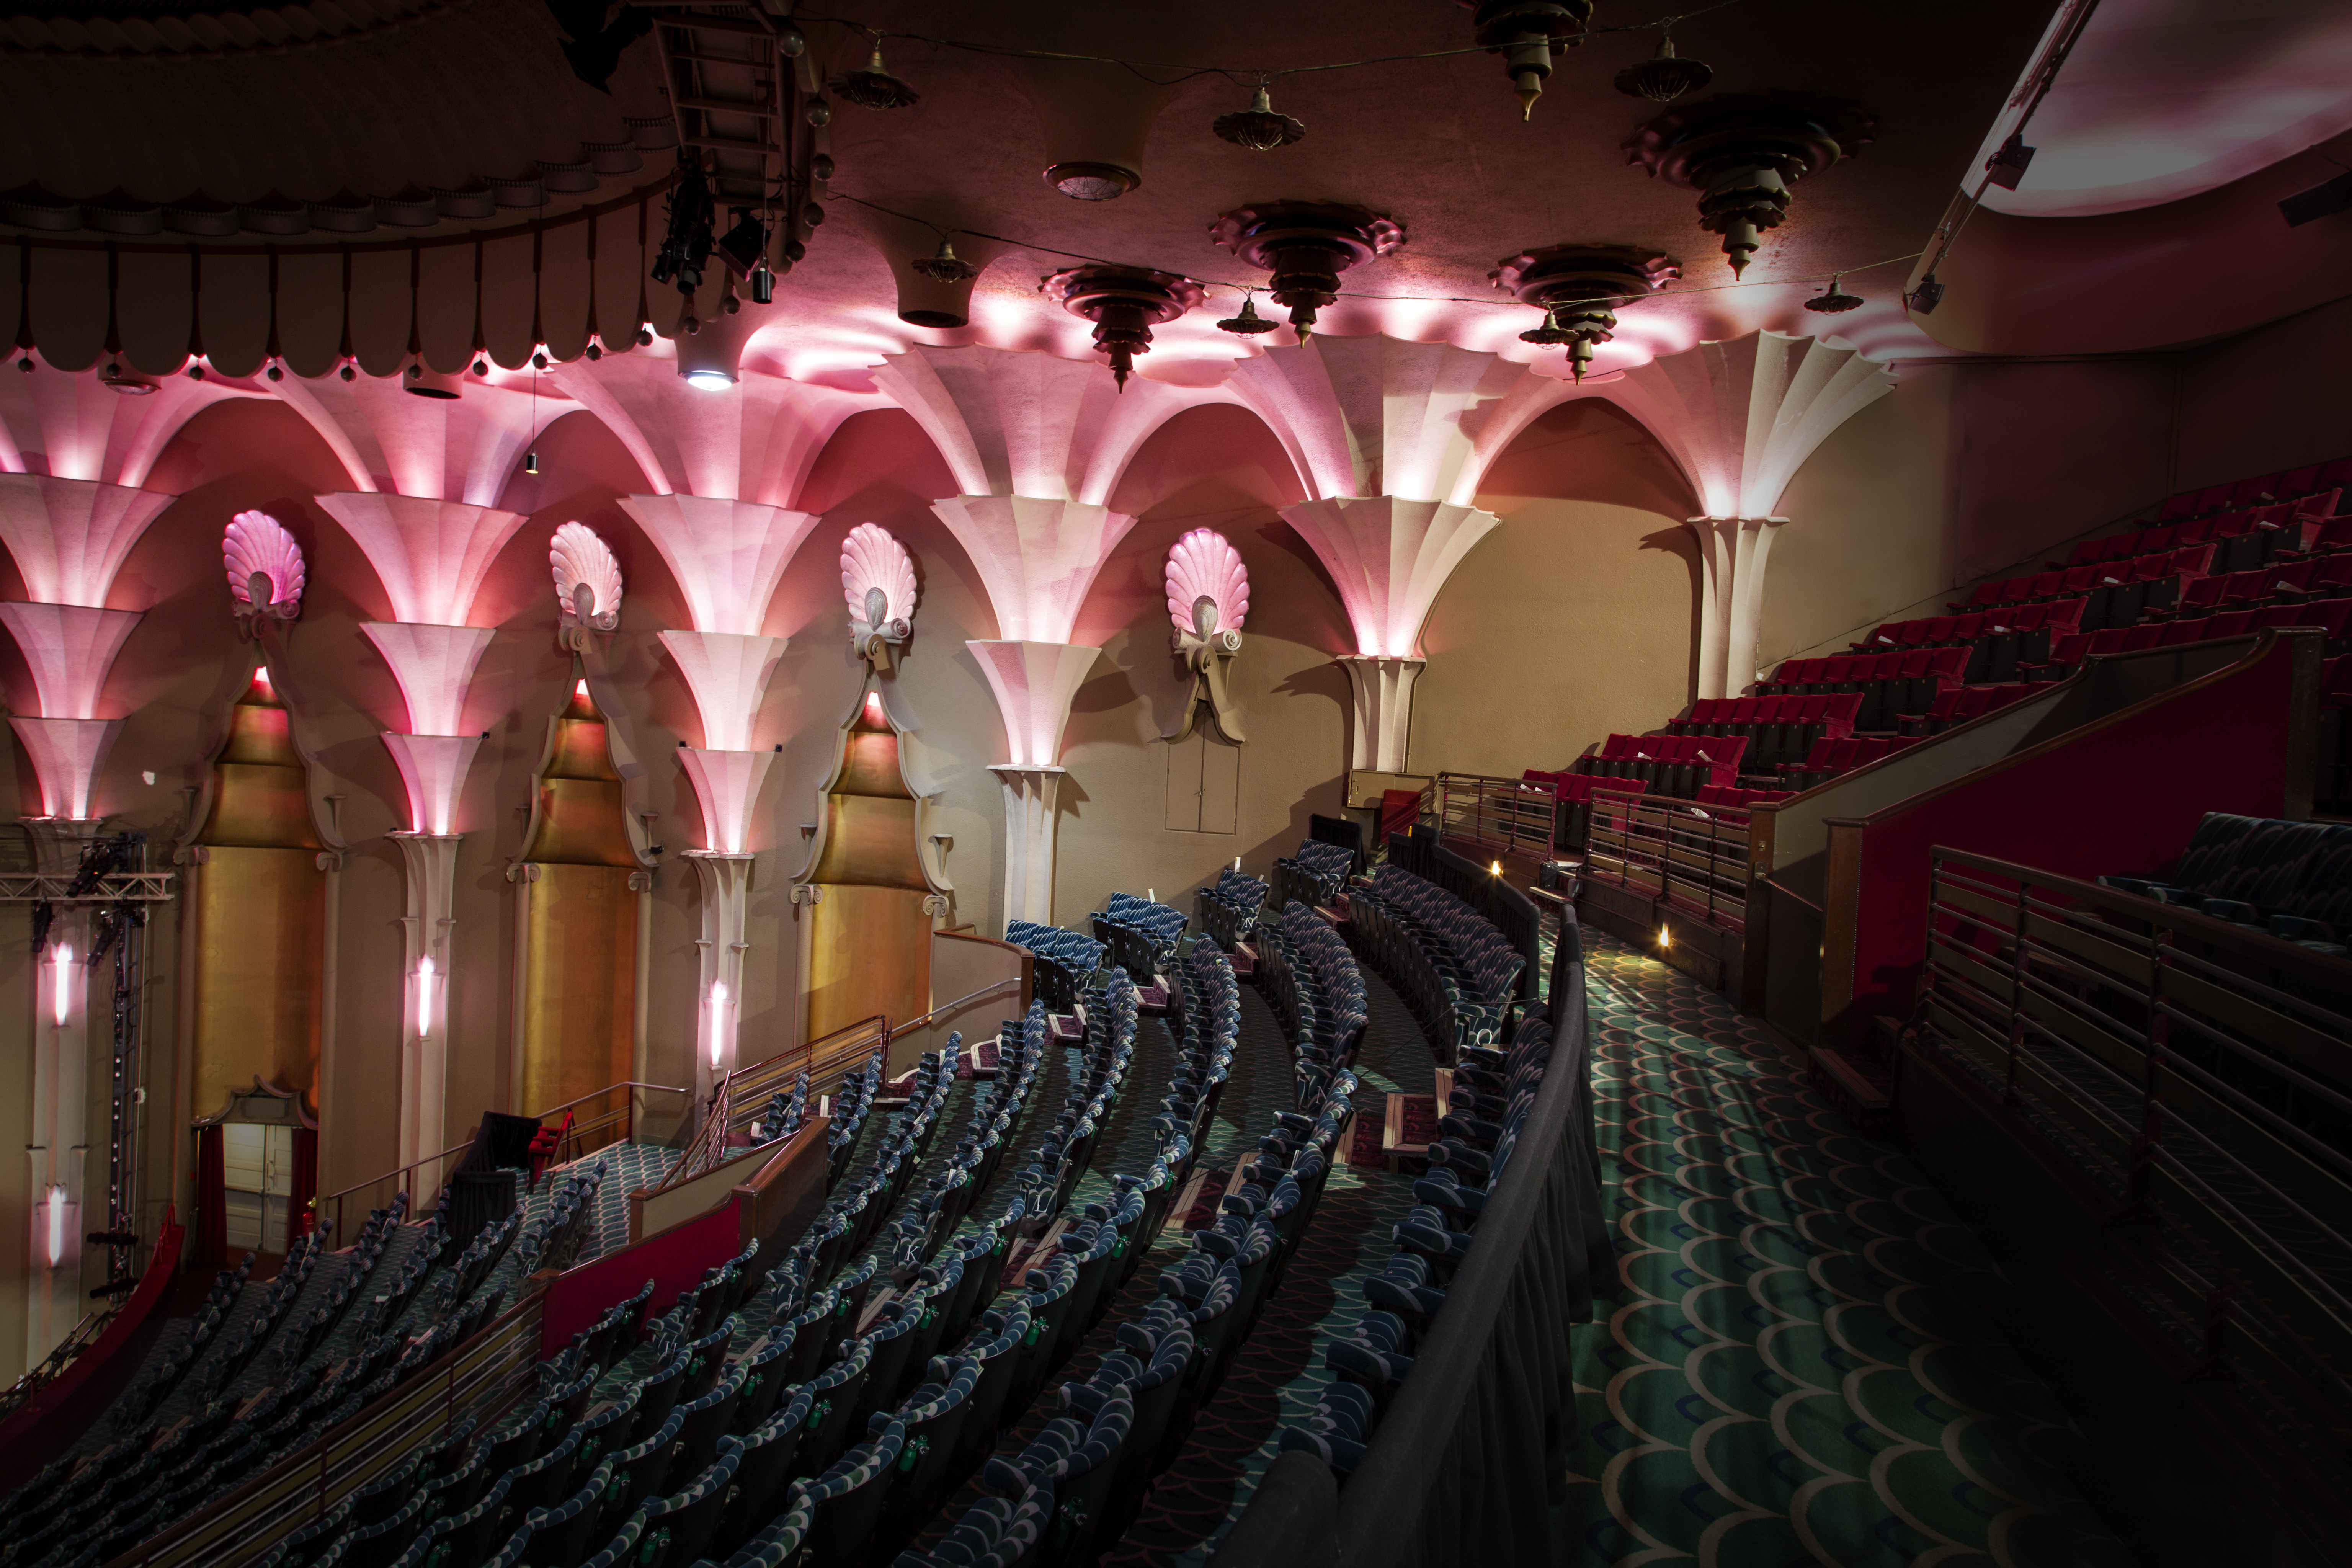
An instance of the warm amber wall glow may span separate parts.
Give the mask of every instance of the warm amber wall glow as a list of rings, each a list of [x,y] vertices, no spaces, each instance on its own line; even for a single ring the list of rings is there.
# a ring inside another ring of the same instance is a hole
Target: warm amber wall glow
[[[530,889],[522,992],[523,1037],[520,1113],[540,1112],[632,1077],[632,1026],[635,1004],[636,931],[639,898],[628,886],[631,869],[613,866],[543,864]]]
[[[931,923],[923,908],[924,892],[889,887],[827,884],[814,911],[810,954],[809,1014],[806,1038],[814,1039],[834,1029],[879,1014],[895,1023],[922,1015],[929,1006],[929,942]]]
[[[825,800],[824,855],[809,879],[824,889],[812,915],[807,1039],[879,1013],[896,1022],[923,1014],[929,1009],[930,920],[922,906],[929,890],[917,844],[917,802],[900,776],[900,742],[870,698],[846,734],[839,776]]]
[[[296,1091],[316,1110],[322,990],[325,874],[317,862],[320,844],[309,809],[306,770],[291,741],[289,711],[258,680],[230,710],[230,734],[213,769],[211,810],[199,841],[205,850],[195,874],[196,946],[194,1112],[215,1114],[230,1093],[251,1088],[255,1079]]]
[[[632,1077],[639,898],[627,885],[638,867],[628,839],[621,780],[611,761],[607,726],[582,685],[575,685],[571,700],[553,722],[547,763],[540,774],[530,839],[521,858],[534,874],[519,894],[530,900],[522,935],[519,1113],[541,1111]]]
[[[215,1115],[233,1091],[251,1089],[255,1079],[293,1090],[317,1105],[325,882],[314,848],[216,846],[195,874],[196,949],[194,1112]]]

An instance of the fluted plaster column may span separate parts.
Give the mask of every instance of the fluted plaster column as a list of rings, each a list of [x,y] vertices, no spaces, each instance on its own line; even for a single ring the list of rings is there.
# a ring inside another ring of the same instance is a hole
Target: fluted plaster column
[[[1757,647],[1767,563],[1771,543],[1787,518],[1696,518],[1686,520],[1699,540],[1702,568],[1702,595],[1699,635],[1697,696],[1702,699],[1734,697],[1745,692],[1757,678]]]

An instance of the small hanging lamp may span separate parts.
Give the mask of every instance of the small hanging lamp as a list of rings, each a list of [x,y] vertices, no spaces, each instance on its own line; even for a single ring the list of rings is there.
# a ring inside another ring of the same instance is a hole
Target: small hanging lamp
[[[914,106],[919,100],[919,95],[909,84],[887,72],[882,54],[879,34],[876,34],[868,64],[864,70],[833,78],[828,85],[835,95],[849,102],[873,110],[885,110]]]
[[[1623,68],[1612,79],[1620,93],[1666,102],[1707,85],[1712,79],[1712,68],[1705,63],[1677,56],[1672,41],[1670,26],[1662,26],[1659,51],[1652,58]]]
[[[1254,290],[1246,290],[1243,306],[1237,315],[1219,321],[1215,323],[1220,330],[1235,334],[1252,336],[1274,331],[1278,323],[1258,314],[1254,309]]]
[[[1856,309],[1865,302],[1862,297],[1843,291],[1840,286],[1841,275],[1833,275],[1826,289],[1821,294],[1803,301],[1804,309],[1823,313],[1840,313]]]
[[[937,252],[933,256],[913,258],[909,263],[911,269],[922,276],[940,284],[954,284],[977,277],[978,268],[954,253],[950,239],[943,234]]]
[[[1213,124],[1213,130],[1219,138],[1254,151],[1271,151],[1300,140],[1307,131],[1301,121],[1271,110],[1269,83],[1261,82],[1255,89],[1250,109],[1220,116]]]

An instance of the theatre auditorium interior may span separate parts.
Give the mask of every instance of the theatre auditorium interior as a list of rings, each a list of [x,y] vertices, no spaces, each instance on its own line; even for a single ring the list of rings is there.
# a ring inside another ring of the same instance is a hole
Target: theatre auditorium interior
[[[2343,0],[1291,0],[1276,5],[988,0],[0,0],[0,1568],[2343,1568],[2352,1549],[2352,11]]]

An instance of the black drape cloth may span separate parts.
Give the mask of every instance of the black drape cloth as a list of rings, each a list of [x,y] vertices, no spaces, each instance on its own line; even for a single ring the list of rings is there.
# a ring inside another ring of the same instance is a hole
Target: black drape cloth
[[[1343,1568],[1427,1568],[1552,1562],[1549,1510],[1562,1499],[1569,1452],[1576,1442],[1570,1327],[1592,1321],[1594,1292],[1613,1289],[1618,1276],[1603,1211],[1589,1075],[1582,963],[1572,916],[1564,928],[1554,973],[1555,1047],[1531,1118],[1476,1228],[1475,1239],[1407,1377],[1341,1494],[1318,1459],[1298,1452],[1280,1456],[1217,1553],[1218,1568],[1287,1568],[1310,1562]]]
[[[483,1115],[472,1144],[457,1169],[459,1173],[502,1169],[527,1169],[530,1163],[530,1145],[541,1126],[538,1118],[489,1111]]]
[[[1366,865],[1366,850],[1362,825],[1350,820],[1310,813],[1308,836],[1311,841],[1331,844],[1349,849],[1355,857],[1355,869],[1360,872]]]

